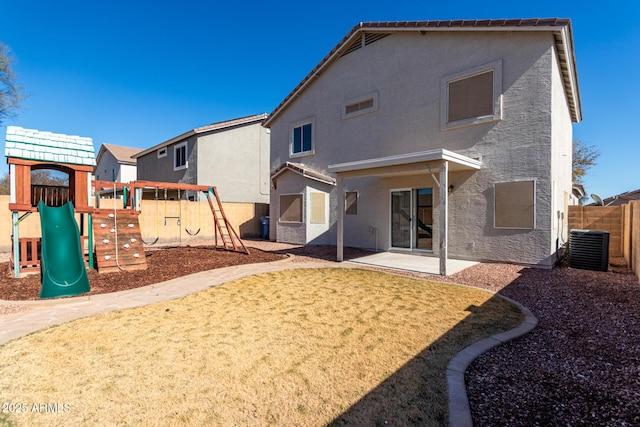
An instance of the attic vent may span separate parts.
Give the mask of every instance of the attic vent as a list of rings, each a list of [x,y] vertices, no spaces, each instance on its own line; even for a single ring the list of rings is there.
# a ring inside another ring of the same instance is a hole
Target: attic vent
[[[365,46],[375,42],[390,35],[389,33],[365,33],[359,38],[353,41],[345,50],[340,57],[342,57],[348,54]]]
[[[341,57],[342,57],[352,52],[361,48],[362,47],[362,43],[361,39],[356,39],[355,41],[351,43],[347,49],[342,53]]]
[[[365,41],[364,42],[365,46],[375,42],[379,40],[388,36],[390,35],[387,33],[366,33],[364,37]]]
[[[605,231],[591,230],[579,230],[575,229],[571,230],[570,241],[569,266],[573,268],[602,271],[607,271],[608,265],[609,233]]]

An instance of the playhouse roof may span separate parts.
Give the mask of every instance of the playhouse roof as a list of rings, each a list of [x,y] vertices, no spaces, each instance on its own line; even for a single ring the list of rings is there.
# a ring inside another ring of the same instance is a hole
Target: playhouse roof
[[[8,126],[6,133],[5,156],[9,158],[16,158],[46,162],[95,166],[96,164],[93,142],[91,138],[48,132],[14,126]]]

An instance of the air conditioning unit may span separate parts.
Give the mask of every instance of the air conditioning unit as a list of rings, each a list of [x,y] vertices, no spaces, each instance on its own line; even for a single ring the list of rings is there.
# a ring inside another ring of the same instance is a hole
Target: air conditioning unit
[[[602,271],[608,271],[609,232],[597,230],[583,230],[575,229],[570,231],[569,262],[569,266],[572,268]]]

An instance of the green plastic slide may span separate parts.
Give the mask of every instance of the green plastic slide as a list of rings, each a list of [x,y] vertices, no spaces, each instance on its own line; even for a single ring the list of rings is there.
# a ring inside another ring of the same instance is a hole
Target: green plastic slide
[[[42,275],[40,298],[51,298],[63,296],[71,296],[91,291],[83,257],[78,226],[74,216],[74,209],[72,203],[68,202],[60,207],[47,207],[41,200],[37,208],[39,209],[42,234],[41,247],[41,271]]]

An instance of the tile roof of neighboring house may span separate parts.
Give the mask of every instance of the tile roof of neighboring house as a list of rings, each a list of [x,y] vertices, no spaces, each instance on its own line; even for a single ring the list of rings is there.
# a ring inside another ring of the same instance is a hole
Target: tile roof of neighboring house
[[[302,91],[332,63],[345,54],[357,49],[363,45],[362,36],[365,36],[364,44],[367,44],[366,36],[372,36],[372,41],[376,40],[375,34],[381,35],[402,32],[412,31],[424,33],[430,31],[548,31],[553,32],[563,79],[573,122],[580,122],[582,118],[581,105],[578,84],[572,31],[570,19],[552,18],[534,19],[505,19],[469,20],[413,21],[374,22],[362,22],[356,25],[314,68],[273,111],[265,121],[267,127]]]
[[[162,148],[184,140],[192,136],[204,133],[218,131],[228,129],[235,127],[264,121],[268,117],[267,113],[250,116],[214,123],[206,126],[196,128],[175,137],[171,139],[140,152],[133,156],[134,158],[138,158]]]
[[[617,206],[627,204],[631,201],[640,200],[640,189],[626,192],[610,197],[606,198],[602,200],[604,206]],[[592,203],[588,205],[593,207],[597,203]]]
[[[102,144],[97,157],[96,163],[100,163],[101,159],[104,154],[104,152],[108,151],[111,153],[118,163],[128,165],[136,165],[137,163],[136,158],[132,157],[141,152],[142,149],[111,144]]]
[[[301,175],[307,178],[322,182],[331,185],[335,185],[337,181],[333,178],[309,168],[301,164],[292,162],[286,162],[278,167],[271,175],[271,179],[273,180],[282,173],[288,170]]]
[[[95,166],[95,154],[92,138],[41,131],[14,126],[8,126],[6,133],[5,156],[9,157],[46,162]]]

